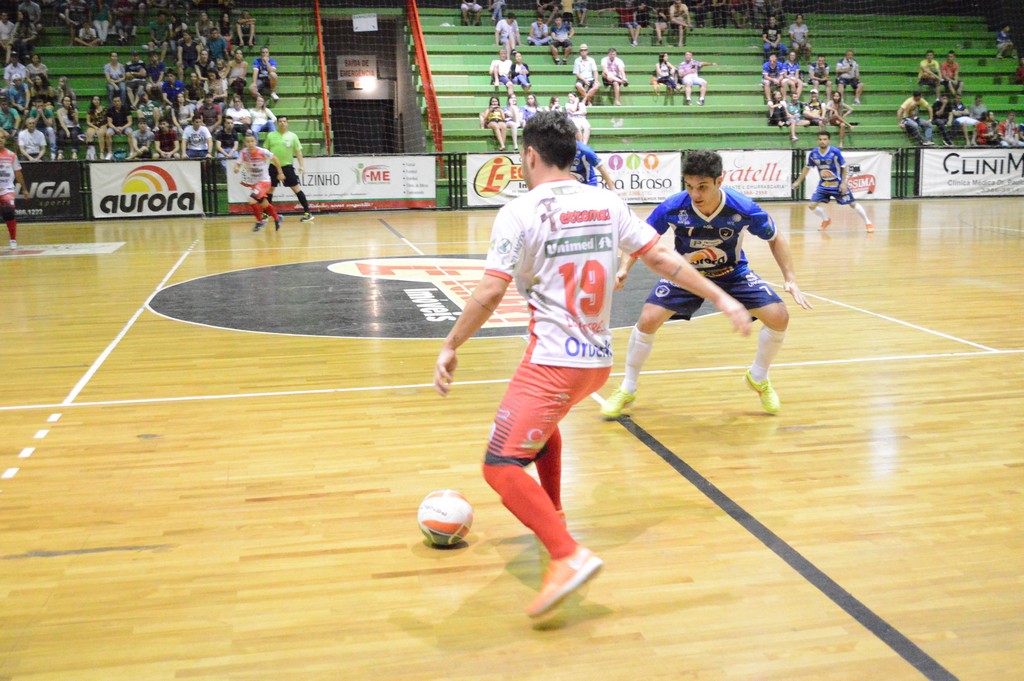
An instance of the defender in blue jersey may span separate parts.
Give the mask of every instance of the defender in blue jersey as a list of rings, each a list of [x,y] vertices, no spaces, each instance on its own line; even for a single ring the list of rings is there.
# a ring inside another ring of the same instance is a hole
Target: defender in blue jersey
[[[781,347],[790,318],[785,304],[766,282],[750,269],[741,245],[747,232],[767,241],[784,278],[785,288],[802,308],[812,308],[797,285],[787,236],[778,230],[773,220],[757,203],[735,190],[723,187],[723,164],[719,154],[708,149],[687,154],[683,170],[685,190],[668,198],[648,217],[647,222],[662,234],[673,227],[676,249],[700,272],[740,302],[751,314],[762,322],[755,359],[744,379],[747,386],[757,392],[763,409],[772,415],[780,410],[780,401],[768,377],[769,366]],[[606,418],[619,418],[623,408],[635,400],[640,370],[651,352],[655,333],[667,321],[674,318],[689,319],[704,302],[702,298],[662,279],[647,298],[639,319],[632,331],[628,345],[625,378],[608,399],[601,411]],[[617,274],[616,288],[622,287],[635,260],[628,256],[623,261]]]
[[[824,230],[830,225],[831,219],[820,204],[827,204],[834,197],[839,205],[849,205],[864,221],[867,232],[874,232],[873,224],[863,208],[857,204],[848,186],[848,167],[840,149],[830,145],[830,135],[826,130],[818,134],[818,147],[809,152],[806,164],[801,174],[793,185],[794,190],[803,182],[812,168],[817,168],[819,175],[819,183],[808,206],[822,221],[819,229]]]
[[[575,157],[570,169],[571,174],[582,183],[592,186],[599,186],[597,176],[599,172],[608,187],[611,191],[615,190],[614,184],[607,170],[593,148],[579,140],[579,135],[577,131],[576,152]]]

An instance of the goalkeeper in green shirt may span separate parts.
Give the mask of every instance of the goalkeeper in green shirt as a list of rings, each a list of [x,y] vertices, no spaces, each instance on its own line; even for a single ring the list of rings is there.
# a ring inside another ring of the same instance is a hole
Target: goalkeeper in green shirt
[[[308,201],[301,187],[293,165],[293,156],[298,159],[298,175],[304,175],[304,161],[301,149],[301,143],[297,135],[288,131],[288,118],[280,115],[277,119],[277,130],[266,135],[263,146],[270,151],[280,161],[284,176],[283,184],[294,192],[302,206],[304,212],[299,222],[309,222],[315,219],[311,213]],[[278,179],[278,175],[271,173],[271,187],[276,187],[283,182]],[[268,196],[268,200],[272,199],[273,191]]]

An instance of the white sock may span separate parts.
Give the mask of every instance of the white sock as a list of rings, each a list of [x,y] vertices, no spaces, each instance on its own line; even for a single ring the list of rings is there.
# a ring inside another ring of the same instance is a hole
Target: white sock
[[[635,392],[642,367],[651,353],[655,334],[647,334],[640,331],[635,325],[631,332],[627,351],[625,376],[621,388],[627,392]]]
[[[785,335],[785,331],[776,331],[764,325],[758,335],[758,346],[753,365],[750,369],[751,377],[757,382],[762,382],[767,379],[769,367],[781,348]]]
[[[863,207],[859,203],[851,204],[851,208],[856,211],[866,224],[870,223],[870,220]]]
[[[828,219],[828,215],[825,211],[823,207],[817,205],[812,211],[823,221]]]

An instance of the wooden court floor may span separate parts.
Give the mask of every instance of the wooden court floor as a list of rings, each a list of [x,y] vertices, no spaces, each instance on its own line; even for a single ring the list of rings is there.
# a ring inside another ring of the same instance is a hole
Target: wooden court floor
[[[865,204],[879,231],[868,237],[853,211],[830,206],[835,221],[825,234],[802,204],[768,204],[778,223],[790,230],[798,279],[815,309],[796,310],[772,376],[784,404],[779,416],[764,415],[741,381],[756,341],[732,335],[718,314],[666,326],[658,335],[630,421],[603,422],[598,403],[620,380],[628,328],[616,331],[616,372],[600,395],[579,405],[564,423],[564,499],[571,531],[607,563],[584,598],[574,597],[551,619],[535,627],[522,612],[538,588],[546,559],[532,535],[506,511],[480,477],[479,466],[494,410],[525,345],[518,335],[474,339],[464,348],[454,393],[444,401],[430,389],[437,338],[349,337],[378,332],[391,300],[371,276],[359,293],[329,285],[292,321],[301,325],[338,310],[357,310],[363,331],[326,336],[255,333],[184,322],[154,313],[146,303],[158,290],[210,276],[263,267],[245,290],[212,302],[257,321],[309,296],[305,283],[263,275],[282,265],[485,253],[494,212],[407,212],[325,215],[305,226],[290,218],[281,232],[252,234],[246,218],[20,226],[19,243],[43,255],[0,256],[0,475],[0,680],[315,679],[618,679],[896,681],[918,679],[1024,680],[1024,224],[1022,200],[885,201]],[[425,547],[414,518],[421,497],[442,487],[460,489],[476,507],[475,525],[466,546],[445,552]],[[765,245],[752,238],[745,245],[755,271],[776,284],[780,275]],[[92,244],[122,244],[107,254],[66,254]]]

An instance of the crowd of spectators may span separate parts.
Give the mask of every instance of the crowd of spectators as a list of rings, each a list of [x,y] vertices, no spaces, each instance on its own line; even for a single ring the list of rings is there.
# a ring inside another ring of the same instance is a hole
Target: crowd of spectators
[[[277,117],[270,107],[279,100],[277,63],[267,46],[261,47],[257,22],[247,9],[235,10],[234,0],[43,0],[21,0],[12,23],[9,13],[0,12],[0,47],[5,50],[4,87],[0,95],[0,124],[14,141],[15,150],[23,160],[78,158],[84,146],[86,160],[112,159],[115,155],[128,158],[201,158],[237,156],[243,134],[250,129],[257,135],[275,130]],[[67,76],[52,73],[43,60],[44,51],[36,45],[43,32],[53,35],[66,34],[70,47],[128,46],[130,57],[126,62],[115,48],[100,71],[107,92],[80,104]]]

